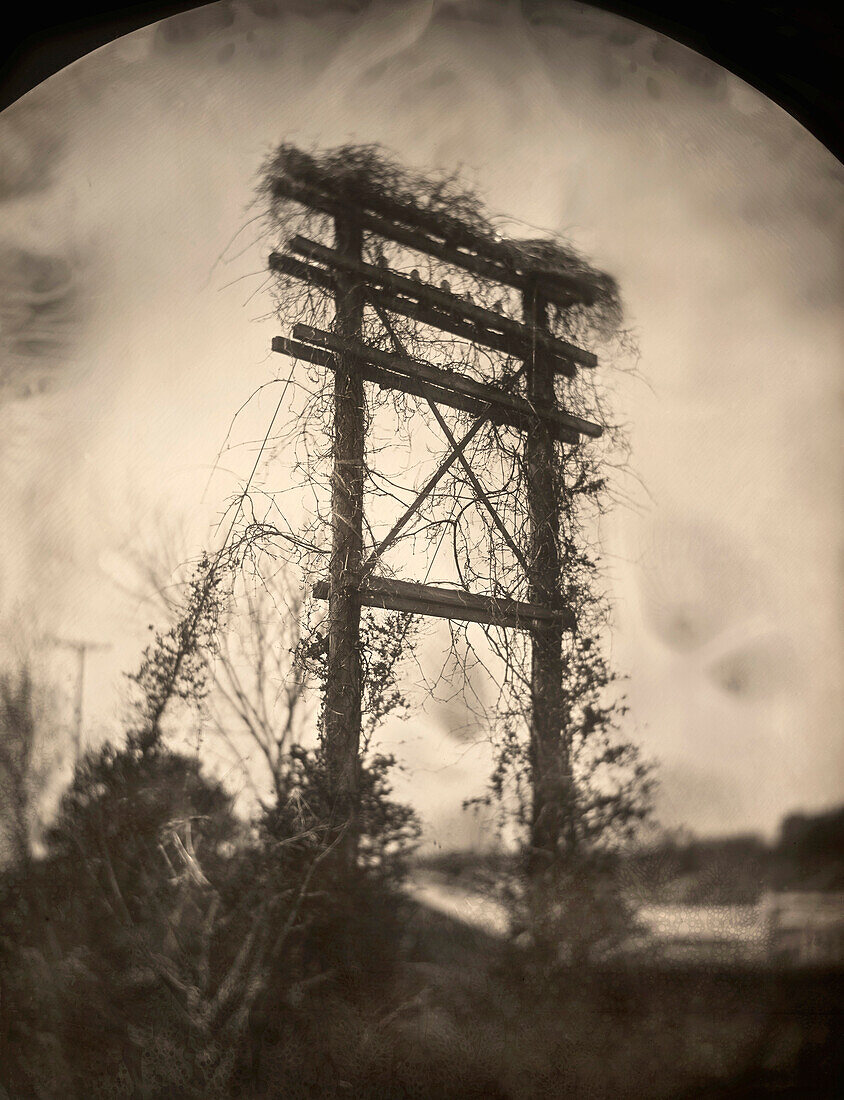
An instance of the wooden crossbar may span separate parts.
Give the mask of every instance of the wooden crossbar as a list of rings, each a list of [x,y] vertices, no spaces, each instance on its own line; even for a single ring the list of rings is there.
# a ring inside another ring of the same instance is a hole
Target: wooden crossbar
[[[272,252],[269,257],[268,264],[269,269],[277,273],[288,275],[308,282],[329,293],[335,291],[336,281],[331,273],[315,265],[304,263],[284,253]]]
[[[492,331],[472,322],[460,319],[451,314],[437,310],[398,294],[375,288],[367,288],[367,294],[371,301],[378,304],[392,312],[409,317],[422,323],[509,356],[524,359],[529,356],[531,350],[524,347],[520,340],[510,335]],[[291,276],[307,282],[328,293],[334,292],[335,282],[333,274],[320,266],[303,262],[285,254],[273,252],[269,258],[269,269],[278,273]],[[568,360],[549,356],[549,367],[557,373],[571,377],[575,372],[575,366]]]
[[[477,416],[486,413],[488,405],[478,399],[465,396],[453,391],[439,388],[433,385],[406,375],[398,375],[356,358],[355,365],[364,379],[377,385],[383,389],[396,390],[470,413]],[[323,349],[283,337],[273,337],[271,350],[324,366],[332,370],[337,370],[337,356]],[[507,409],[493,410],[489,417],[493,422],[527,430],[527,425]],[[568,436],[564,442],[573,441]]]
[[[333,369],[336,364],[334,356],[325,350],[306,345],[282,336],[272,337],[271,351]]]
[[[603,433],[600,426],[561,410],[548,408],[536,409],[526,399],[507,393],[492,384],[479,382],[459,372],[436,367],[421,360],[387,353],[358,342],[344,341],[334,334],[303,324],[296,324],[293,330],[294,338],[341,353],[349,353],[395,374],[407,374],[444,389],[449,390],[507,409],[519,415],[522,424],[529,425],[538,417],[575,432],[598,438]]]
[[[351,259],[333,249],[297,235],[290,240],[289,246],[292,251],[307,258],[359,275],[370,285],[384,288],[431,306],[440,311],[452,314],[459,320],[471,321],[484,327],[514,337],[525,349],[537,345],[561,358],[585,367],[597,366],[597,358],[594,354],[541,330],[532,329],[513,319],[473,304],[449,292],[384,268]]]
[[[583,295],[590,292],[584,285],[584,280],[547,267],[540,259],[518,254],[519,245],[516,241],[516,255],[511,243],[477,231],[457,218],[444,216],[438,211],[425,210],[414,203],[402,200],[381,192],[367,196],[357,193],[352,200],[357,215],[369,213],[421,232],[442,241],[449,247],[466,250],[495,264],[518,269],[528,282],[538,279],[553,285],[561,285],[568,290],[574,284],[579,290],[578,299],[592,305],[594,292],[588,300]],[[290,159],[285,167],[287,176],[299,190],[296,200],[328,212],[324,206],[326,192],[336,196],[336,181],[322,172],[308,158],[297,162]],[[283,185],[288,182],[277,176],[271,185],[275,194],[283,197]],[[347,209],[338,204],[335,213]]]
[[[576,277],[534,268],[528,273],[514,270],[510,259],[505,263],[487,258],[476,251],[465,251],[422,231],[360,208],[355,214],[364,229],[381,237],[418,252],[430,255],[443,262],[493,282],[527,291],[536,284],[546,299],[565,308],[574,304],[593,305],[595,298],[595,290]],[[277,177],[270,182],[273,197],[291,200],[330,216],[337,216],[343,212],[343,206],[312,187]]]
[[[356,366],[365,380],[373,383],[386,390],[396,390],[478,416],[484,416],[493,423],[504,425],[528,432],[538,419],[525,402],[528,412],[523,414],[503,406],[497,407],[488,402],[405,375],[390,372],[356,357]],[[271,342],[273,351],[336,370],[337,360],[334,354],[323,349],[283,337],[274,337]],[[550,423],[549,427],[553,437],[562,442],[572,444],[579,440],[578,434],[560,424]]]
[[[366,292],[371,301],[390,311],[418,321],[435,329],[453,334],[471,343],[478,344],[503,354],[523,361],[531,356],[531,349],[525,348],[522,343],[511,335],[493,331],[469,321],[461,319],[452,314],[437,310],[405,296],[372,287]],[[576,368],[569,360],[555,358],[552,365],[557,372],[568,377],[574,376]]]
[[[461,590],[444,588],[374,576],[369,576],[359,591],[359,598],[362,605],[450,619],[476,622],[487,625],[529,630],[543,624],[560,626],[569,630],[573,625],[573,617],[569,611],[555,609],[507,598],[479,595]],[[330,583],[322,581],[314,585],[313,593],[316,599],[328,600]]]

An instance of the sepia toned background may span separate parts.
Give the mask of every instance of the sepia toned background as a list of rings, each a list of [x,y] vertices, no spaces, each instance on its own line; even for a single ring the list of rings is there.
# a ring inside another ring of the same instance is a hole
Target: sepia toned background
[[[459,168],[497,213],[565,235],[618,281],[640,355],[637,372],[614,380],[616,409],[632,444],[631,470],[616,487],[622,501],[603,526],[608,584],[615,603],[612,663],[628,675],[633,737],[661,764],[660,819],[702,832],[770,831],[790,809],[819,809],[841,801],[841,536],[842,168],[832,155],[792,118],[741,80],[658,33],[579,4],[537,5],[529,19],[517,5],[493,3],[375,3],[361,11],[326,3],[243,2],[209,5],[120,39],[58,73],[0,115],[0,612],[7,647],[30,635],[88,639],[109,647],[89,656],[86,728],[91,741],[105,735],[120,707],[123,672],[136,666],[153,612],[133,590],[132,553],[151,539],[193,553],[250,465],[275,399],[258,397],[238,420],[231,447],[216,461],[234,413],[259,385],[283,370],[267,351],[276,330],[265,285],[265,253],[252,197],[262,159],[282,139],[310,147],[375,141],[418,169]],[[407,764],[406,787],[435,840],[473,839],[479,830],[459,804],[483,789],[491,762],[481,734],[467,741],[459,705],[435,705],[384,735]],[[283,451],[263,474],[266,488],[283,489],[287,475]]]

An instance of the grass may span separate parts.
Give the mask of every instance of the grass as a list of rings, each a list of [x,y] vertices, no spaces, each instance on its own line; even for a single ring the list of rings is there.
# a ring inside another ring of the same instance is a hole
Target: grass
[[[750,968],[627,966],[561,971],[552,978],[526,970],[526,957],[447,917],[417,908],[406,929],[402,963],[387,994],[338,999],[330,988],[322,988],[315,1000],[305,1003],[285,1034],[262,1035],[255,1050],[254,1075],[244,1097],[355,1097],[386,1100],[483,1097],[534,1100],[563,1097],[636,1098],[743,1096],[834,1096],[842,1068],[835,1035],[841,1012],[839,975],[822,972],[776,972]]]

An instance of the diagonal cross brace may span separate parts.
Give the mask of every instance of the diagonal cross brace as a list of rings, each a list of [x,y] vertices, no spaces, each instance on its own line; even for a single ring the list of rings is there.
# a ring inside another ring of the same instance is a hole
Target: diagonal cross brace
[[[452,448],[449,457],[448,467],[438,469],[437,474],[445,473],[455,459],[461,463],[481,503],[485,506],[497,528],[524,571],[526,578],[530,573],[528,563],[476,476],[464,454],[465,447],[469,440],[468,436],[459,442],[455,438],[442,414],[434,402],[428,398],[428,404]],[[389,334],[397,354],[406,359],[410,359],[386,313],[379,304],[372,302],[373,307],[385,328]],[[370,562],[373,566],[386,547],[383,542],[374,552],[365,565],[363,572],[365,577],[370,571]],[[425,498],[420,493],[411,507],[414,512]],[[510,381],[512,386],[521,371]],[[406,513],[408,520],[413,512]],[[485,421],[488,413],[481,419]],[[479,420],[473,428],[479,425]]]
[[[390,548],[408,523],[471,441],[488,421],[494,406],[490,405],[487,413],[479,416],[469,430],[444,459],[388,533],[373,551],[363,566],[361,572],[361,581],[368,577],[383,554]],[[524,366],[511,379],[512,384],[526,371]]]
[[[524,571],[526,577],[529,577],[529,568],[525,558],[515,541],[510,534],[494,505],[480,483],[461,449],[457,454],[458,459],[463,467],[479,499],[485,506],[497,528]],[[456,448],[458,444],[445,419],[435,403],[428,398],[429,405],[452,448]]]

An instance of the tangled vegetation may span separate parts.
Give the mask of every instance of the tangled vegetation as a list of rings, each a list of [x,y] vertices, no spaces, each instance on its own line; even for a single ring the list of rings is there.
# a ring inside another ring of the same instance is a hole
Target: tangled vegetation
[[[328,995],[339,1006],[352,1006],[365,988],[368,996],[390,979],[397,960],[404,900],[399,888],[419,831],[413,810],[391,799],[391,757],[372,753],[363,763],[356,864],[337,858],[342,832],[330,827],[325,767],[321,750],[284,742],[275,761],[273,793],[251,822],[234,813],[233,795],[203,769],[198,757],[168,748],[165,737],[174,709],[185,706],[201,711],[215,692],[215,656],[223,630],[232,575],[217,560],[202,558],[168,627],[157,632],[132,680],[138,690],[125,741],[89,751],[78,764],[37,860],[28,852],[0,874],[0,1027],[3,1081],[14,1097],[202,1097],[241,1095],[261,1077],[254,1060],[288,1048],[312,1010],[310,998]],[[387,699],[372,695],[374,714],[390,711],[390,649],[382,655]],[[19,741],[28,737],[35,725],[35,712],[21,716]],[[244,702],[256,706],[253,691]]]
[[[505,1058],[491,1077],[483,1048],[453,1024],[480,1005],[478,989],[449,990],[448,1026],[441,1041],[429,1035],[430,958],[419,943],[460,954],[463,945],[426,927],[401,887],[420,829],[414,811],[394,800],[389,779],[395,760],[376,751],[377,724],[416,703],[401,663],[410,655],[419,624],[409,614],[368,611],[363,618],[364,738],[353,849],[343,843],[348,824],[334,818],[324,744],[297,741],[311,713],[302,700],[325,687],[324,615],[309,595],[313,581],[324,578],[329,547],[330,394],[323,372],[312,366],[303,369],[299,415],[275,434],[270,424],[254,469],[287,441],[295,448],[294,475],[312,507],[305,529],[292,525],[281,502],[251,477],[223,515],[229,527],[221,548],[201,558],[132,677],[136,697],[124,733],[79,761],[38,860],[20,859],[0,877],[0,1055],[4,1083],[14,1097],[98,1097],[504,1095]],[[571,444],[557,451],[554,491],[561,505],[558,581],[576,626],[566,638],[564,668],[565,738],[576,767],[577,861],[569,862],[540,907],[522,884],[513,891],[514,921],[528,925],[537,943],[567,945],[553,963],[586,957],[594,941],[615,942],[624,916],[605,864],[648,811],[649,773],[617,728],[623,712],[599,640],[608,619],[594,531],[609,497],[608,470],[624,460],[619,433],[607,429],[602,444]],[[315,157],[284,146],[264,169],[269,226],[280,245],[297,233],[330,240],[330,216],[280,197],[277,179],[320,189],[337,202],[391,216],[405,208],[459,249],[482,240],[514,268],[555,278],[575,299],[549,308],[549,331],[564,340],[603,345],[610,359],[624,348],[616,286],[559,241],[505,241],[476,198],[453,177],[425,178],[405,172],[373,148],[344,148]],[[416,576],[521,600],[529,593],[522,559],[530,554],[522,436],[512,428],[487,422],[464,452],[515,541],[511,546],[483,507],[465,468],[455,464],[395,544],[412,553]],[[516,787],[522,824],[527,820],[533,764],[529,743],[530,643],[525,633],[451,623],[452,667],[465,677],[467,709],[480,706],[479,676],[496,685],[495,698],[478,713],[499,754],[490,797]],[[436,434],[407,395],[368,391],[366,551],[371,552],[436,462]],[[371,347],[426,359],[482,381],[511,384],[519,368],[518,356],[490,351],[368,302],[361,336]],[[513,318],[522,309],[518,291],[369,235],[364,239],[364,258]],[[199,728],[224,740],[236,756],[256,752],[268,773],[250,820],[235,812],[233,793],[167,739],[185,705]],[[334,305],[326,290],[280,276],[275,289],[279,320],[331,329]],[[283,559],[303,571],[306,597],[287,600],[281,629],[269,628],[259,602]],[[597,375],[581,372],[555,379],[560,406],[605,421],[605,397]],[[246,599],[248,635],[236,648],[229,642],[233,605]],[[268,706],[268,679],[281,653],[287,667]],[[467,414],[449,410],[445,420],[454,434],[465,431]],[[508,1035],[507,1013],[489,1022],[490,1034]],[[458,966],[485,969],[474,946]],[[510,990],[507,1012],[520,1010],[519,981]]]
[[[520,320],[527,308],[521,291],[492,277],[506,266],[521,276],[549,279],[556,290],[547,307],[547,332],[560,339],[602,353],[599,368],[557,373],[554,383],[557,406],[602,424],[603,437],[556,447],[551,491],[559,506],[560,526],[556,549],[558,591],[575,624],[563,641],[563,739],[575,773],[571,834],[581,862],[594,854],[604,869],[611,847],[629,839],[650,812],[652,773],[619,726],[627,711],[602,648],[610,620],[597,522],[621,489],[613,474],[627,464],[623,432],[610,422],[609,399],[613,376],[630,353],[630,338],[621,328],[621,304],[614,280],[591,266],[560,238],[517,240],[504,236],[502,219],[490,218],[478,196],[454,175],[427,176],[409,171],[374,147],[344,147],[313,155],[285,144],[265,165],[261,192],[272,240],[280,250],[302,238],[331,244],[336,208],[364,211],[363,258],[373,269],[386,268],[505,317]],[[451,584],[468,591],[519,600],[530,599],[531,539],[527,500],[529,474],[522,431],[488,420],[464,448],[465,461],[455,462],[379,562],[378,570],[391,576],[412,562],[411,579]],[[527,632],[450,622],[449,677],[463,679],[463,703],[496,746],[497,762],[489,792],[503,806],[516,802],[519,823],[529,825],[534,767],[530,746],[531,642]],[[374,552],[402,509],[430,476],[448,444],[472,431],[473,415],[443,407],[432,424],[424,399],[373,386],[366,389],[365,518],[364,560]],[[503,388],[516,384],[522,363],[518,355],[492,350],[481,340],[450,334],[366,291],[360,340],[376,350],[421,360]],[[307,578],[318,581],[327,573],[330,493],[332,390],[323,368],[302,362],[297,368],[309,381],[294,432],[285,439],[296,452],[295,470],[313,503],[310,523],[295,535],[299,562]],[[284,332],[303,322],[322,331],[332,329],[333,294],[312,268],[310,277],[275,269],[275,307]],[[452,263],[376,231],[387,221],[418,230],[441,243],[455,258]],[[461,254],[493,257],[490,276],[460,267]],[[488,500],[481,501],[472,473],[476,472]],[[418,683],[417,698],[439,684]],[[591,878],[581,865],[579,881]]]

